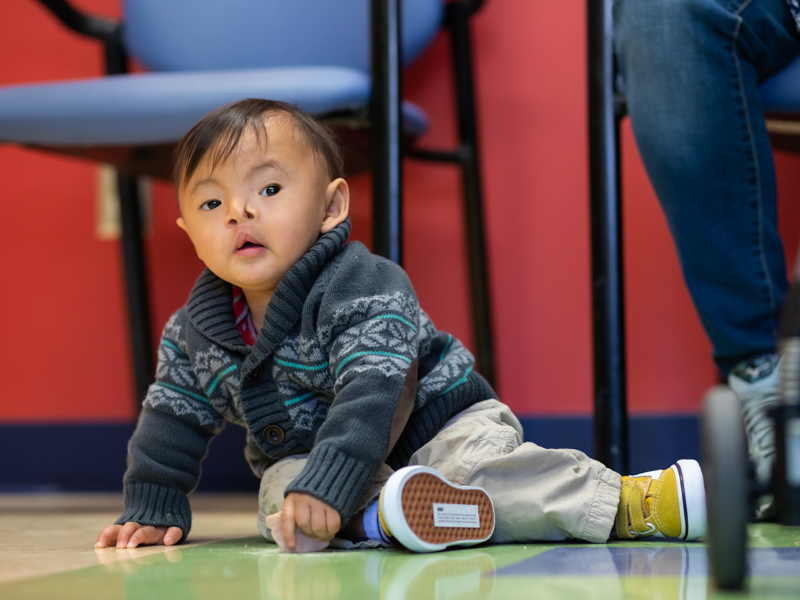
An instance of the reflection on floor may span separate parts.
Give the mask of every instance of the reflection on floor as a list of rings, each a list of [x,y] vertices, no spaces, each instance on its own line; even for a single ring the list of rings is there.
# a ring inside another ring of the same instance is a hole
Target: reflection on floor
[[[237,496],[193,497],[195,524],[188,544],[173,549],[92,550],[95,535],[119,510],[118,496],[83,496],[45,497],[0,496],[0,596],[3,600],[54,598],[198,599],[321,600],[374,598],[387,599],[452,599],[581,598],[624,599],[631,598],[698,599],[724,597],[708,583],[705,545],[655,542],[590,545],[574,543],[489,546],[429,555],[414,555],[401,550],[329,551],[311,555],[283,555],[256,534],[254,498]],[[800,598],[800,529],[768,524],[751,526],[749,558],[750,579],[747,593],[736,597]]]

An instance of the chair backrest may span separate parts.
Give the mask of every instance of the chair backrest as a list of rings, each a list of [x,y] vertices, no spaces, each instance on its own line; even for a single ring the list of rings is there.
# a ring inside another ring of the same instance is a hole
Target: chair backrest
[[[130,54],[152,71],[178,71],[313,65],[318,66],[336,65],[370,71],[370,0],[124,0],[126,46]],[[402,6],[403,62],[409,63],[430,43],[440,26],[443,13],[443,0],[404,0]]]

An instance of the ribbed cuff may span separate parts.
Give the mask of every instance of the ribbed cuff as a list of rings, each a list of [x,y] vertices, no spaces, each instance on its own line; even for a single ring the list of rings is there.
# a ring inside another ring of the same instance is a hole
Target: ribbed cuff
[[[191,529],[191,510],[187,495],[181,490],[148,483],[125,484],[124,495],[124,513],[115,523],[122,524],[129,522],[134,522],[145,525],[179,527],[183,533],[181,540],[185,539]]]
[[[304,468],[300,474],[286,489],[285,494],[293,492],[305,493],[315,497],[330,505],[339,512],[343,524],[348,522],[354,513],[361,499],[367,491],[374,475],[364,463],[333,448],[327,447],[317,447],[312,451]]]

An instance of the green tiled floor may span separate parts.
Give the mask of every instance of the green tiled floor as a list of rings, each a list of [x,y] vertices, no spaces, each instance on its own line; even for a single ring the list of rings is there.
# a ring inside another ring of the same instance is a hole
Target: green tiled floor
[[[82,569],[0,585],[0,596],[3,600],[59,598],[153,600],[161,599],[316,600],[379,598],[388,600],[433,598],[437,599],[478,598],[509,600],[520,598],[630,598],[697,599],[729,596],[715,591],[708,581],[706,551],[704,544],[647,543],[614,543],[602,546],[581,544],[491,546],[426,555],[414,555],[400,550],[330,551],[308,555],[280,555],[274,546],[254,537],[148,555]],[[750,527],[750,563],[752,572],[747,593],[730,597],[800,598],[800,529],[761,523]]]

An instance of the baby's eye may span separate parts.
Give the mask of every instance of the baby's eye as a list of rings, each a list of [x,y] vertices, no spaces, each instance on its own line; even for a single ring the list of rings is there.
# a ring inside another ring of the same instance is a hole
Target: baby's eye
[[[281,190],[280,186],[276,185],[270,185],[261,190],[260,195],[265,196],[271,196],[276,194]]]
[[[209,200],[201,205],[201,209],[204,210],[212,210],[217,207],[221,205],[221,201],[217,200]]]

